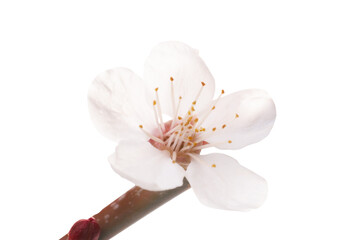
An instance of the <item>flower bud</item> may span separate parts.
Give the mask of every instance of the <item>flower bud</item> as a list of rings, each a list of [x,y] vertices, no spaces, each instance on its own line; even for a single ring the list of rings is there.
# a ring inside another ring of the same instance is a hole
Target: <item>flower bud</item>
[[[89,220],[83,219],[78,221],[73,225],[68,234],[68,240],[98,240],[100,235],[100,227],[95,218],[92,217],[88,219]]]

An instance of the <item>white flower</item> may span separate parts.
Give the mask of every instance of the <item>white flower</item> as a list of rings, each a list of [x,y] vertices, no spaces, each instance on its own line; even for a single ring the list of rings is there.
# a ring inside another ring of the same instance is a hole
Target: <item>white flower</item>
[[[155,191],[171,189],[182,185],[184,176],[188,180],[196,195],[202,203],[215,208],[235,210],[246,210],[259,207],[266,199],[267,185],[264,179],[242,166],[234,159],[226,155],[217,153],[205,155],[199,155],[201,149],[212,147],[223,149],[238,149],[261,140],[268,135],[274,123],[276,114],[274,103],[266,92],[257,89],[243,90],[223,97],[224,90],[213,101],[214,91],[214,79],[196,50],[182,43],[176,42],[166,42],[160,44],[153,49],[145,64],[144,81],[129,69],[119,68],[109,70],[99,75],[94,81],[89,91],[89,107],[91,115],[96,125],[105,135],[118,142],[117,150],[109,159],[111,166],[118,174],[145,189]]]

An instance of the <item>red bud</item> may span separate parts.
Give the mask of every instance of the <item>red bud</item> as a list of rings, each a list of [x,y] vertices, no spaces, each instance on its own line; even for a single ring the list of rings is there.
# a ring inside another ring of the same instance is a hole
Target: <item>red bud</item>
[[[95,218],[92,217],[87,220],[83,219],[78,221],[73,225],[68,234],[68,240],[98,240],[100,235],[100,227]]]

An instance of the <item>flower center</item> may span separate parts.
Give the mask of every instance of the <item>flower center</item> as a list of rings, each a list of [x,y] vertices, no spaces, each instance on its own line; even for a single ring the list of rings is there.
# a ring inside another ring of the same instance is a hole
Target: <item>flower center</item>
[[[207,118],[215,109],[218,102],[224,93],[224,89],[214,102],[203,116],[199,117],[195,112],[196,111],[195,107],[206,84],[201,81],[201,87],[195,98],[189,107],[187,112],[182,116],[179,115],[179,111],[183,97],[179,96],[177,104],[175,100],[173,78],[170,78],[171,84],[171,96],[173,115],[172,120],[165,122],[163,120],[161,107],[158,94],[159,88],[155,88],[155,100],[153,100],[153,110],[157,125],[157,128],[150,132],[146,131],[143,127],[143,125],[139,125],[142,131],[150,138],[149,142],[155,147],[160,150],[167,150],[170,154],[173,163],[177,163],[186,169],[190,161],[188,156],[192,154],[199,154],[202,149],[224,143],[208,143],[205,139],[215,132],[226,128],[228,124],[222,124],[218,127],[214,127],[210,129],[206,129],[202,125]],[[233,142],[229,139],[226,143],[229,144]],[[237,113],[233,120],[239,117]]]

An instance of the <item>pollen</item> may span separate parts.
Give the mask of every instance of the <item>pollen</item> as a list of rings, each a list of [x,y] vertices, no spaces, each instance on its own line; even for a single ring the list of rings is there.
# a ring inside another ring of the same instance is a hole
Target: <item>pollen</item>
[[[231,144],[233,142],[230,140],[228,140],[228,143]]]
[[[225,123],[222,127],[223,130],[226,126],[226,125]]]
[[[182,98],[182,96],[179,96],[180,101]]]
[[[213,111],[215,108],[215,106],[213,106],[212,109]]]
[[[207,85],[203,82],[201,82],[202,86],[203,86]]]
[[[156,93],[157,92],[159,88],[157,88],[159,87],[155,88]]]
[[[178,116],[178,120],[182,120],[182,117]]]
[[[192,129],[192,126],[189,126],[188,129]]]
[[[235,118],[239,118],[239,116],[236,112]]]
[[[195,110],[193,106],[191,108],[192,113],[193,112],[195,111]]]
[[[174,81],[173,77],[171,75],[170,80],[173,81]]]
[[[156,105],[156,101],[154,99],[153,101],[153,105]]]
[[[215,126],[212,130],[213,131],[215,131],[216,130]]]
[[[190,136],[189,135],[188,140],[192,140],[194,138]]]
[[[220,92],[223,94],[226,92],[223,90]]]
[[[171,162],[174,164],[177,162],[174,160]]]
[[[140,127],[142,130],[143,126],[144,125],[139,125],[139,129]]]
[[[194,101],[193,100],[192,105],[196,105],[196,101]]]
[[[191,115],[191,111],[188,111],[188,115]]]
[[[200,131],[196,128],[195,131],[197,133]]]
[[[197,123],[199,119],[197,118],[193,121],[196,123]]]
[[[212,167],[215,168],[216,166],[216,164],[212,164],[211,168]]]

